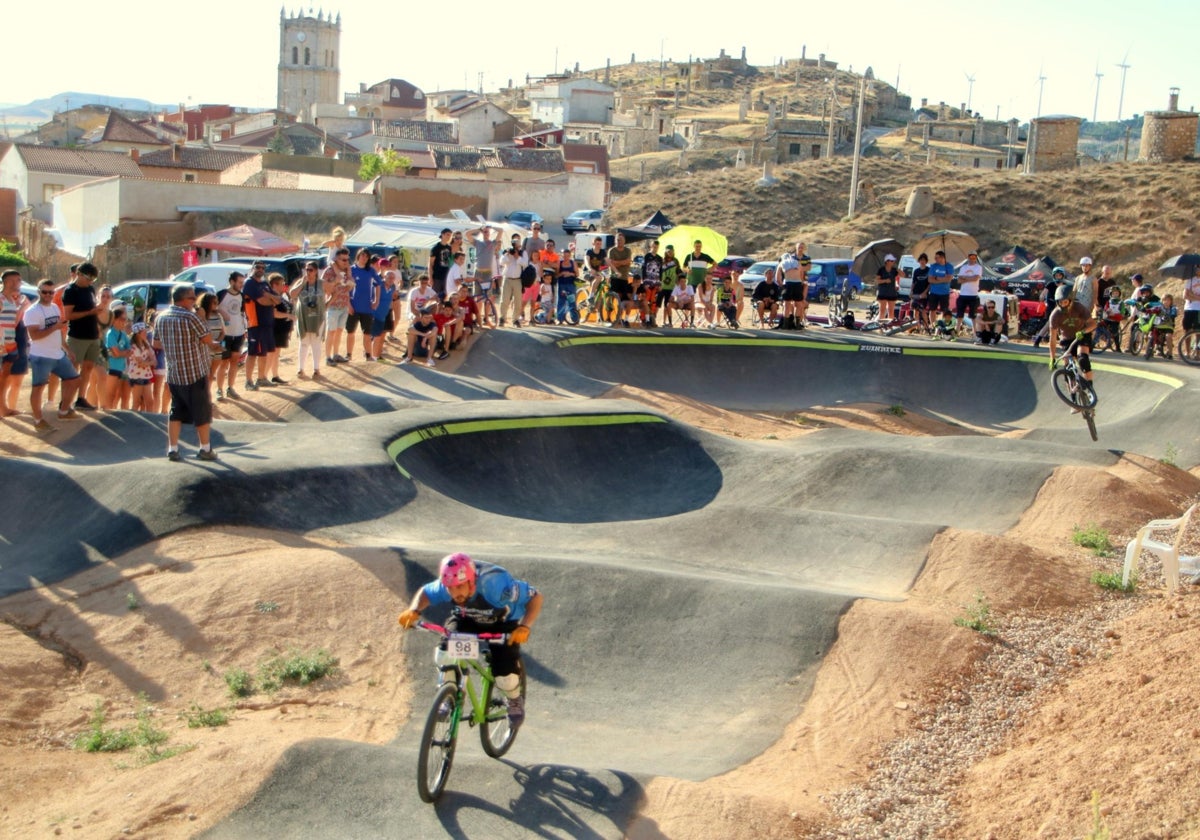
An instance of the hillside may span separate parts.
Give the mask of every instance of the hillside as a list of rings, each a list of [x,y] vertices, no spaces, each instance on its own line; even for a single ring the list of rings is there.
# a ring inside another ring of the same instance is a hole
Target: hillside
[[[1139,271],[1148,275],[1171,254],[1196,249],[1200,203],[1200,164],[1107,164],[1072,171],[1026,176],[1014,171],[987,171],[904,163],[876,157],[861,160],[860,184],[871,184],[874,201],[860,201],[854,221],[846,221],[851,173],[851,160],[812,161],[776,168],[777,185],[766,188],[756,186],[762,170],[753,168],[685,172],[678,167],[679,153],[660,153],[647,168],[647,180],[616,200],[609,212],[615,225],[637,224],[659,208],[675,222],[711,226],[729,237],[731,253],[772,254],[794,240],[855,245],[890,236],[908,244],[928,231],[944,228],[966,230],[978,239],[985,258],[1014,243],[1066,263],[1088,253],[1100,264],[1112,264],[1118,276]],[[913,186],[930,185],[935,199],[935,214],[923,219],[908,219],[903,212]],[[623,164],[632,175],[633,161]]]

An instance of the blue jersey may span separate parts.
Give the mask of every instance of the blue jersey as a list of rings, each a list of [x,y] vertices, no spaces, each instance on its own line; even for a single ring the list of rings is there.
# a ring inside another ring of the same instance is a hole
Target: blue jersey
[[[520,620],[524,617],[527,603],[538,592],[525,581],[517,580],[504,568],[492,564],[476,562],[477,575],[475,592],[465,605],[453,605],[453,613],[457,616],[469,619],[479,624],[498,624]],[[448,590],[439,579],[425,585],[422,590],[431,605],[453,603]]]
[[[386,319],[390,312],[391,306],[396,290],[395,286],[389,287],[384,283],[379,283],[379,301],[373,312],[373,319],[382,322]]]
[[[948,295],[951,290],[951,280],[954,275],[954,267],[948,263],[940,264],[935,262],[929,266],[929,294]]]

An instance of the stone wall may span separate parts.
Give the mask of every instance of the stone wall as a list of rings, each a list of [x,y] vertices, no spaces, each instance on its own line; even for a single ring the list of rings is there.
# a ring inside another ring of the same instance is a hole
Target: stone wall
[[[1080,118],[1072,117],[1051,117],[1032,120],[1029,133],[1028,150],[1025,161],[1025,170],[1026,174],[1067,169],[1074,169],[1077,165],[1077,156]]]
[[[1199,115],[1194,113],[1177,111],[1145,112],[1138,160],[1157,163],[1175,161],[1194,156],[1196,147]]]

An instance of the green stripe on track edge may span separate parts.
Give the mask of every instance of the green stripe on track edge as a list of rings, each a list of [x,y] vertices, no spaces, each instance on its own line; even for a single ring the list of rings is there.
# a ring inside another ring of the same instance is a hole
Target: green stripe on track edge
[[[666,423],[666,419],[650,414],[582,414],[545,417],[508,418],[464,421],[429,425],[414,429],[397,438],[388,445],[386,451],[404,477],[409,479],[413,477],[396,461],[399,455],[419,442],[433,438],[453,435],[512,429],[575,427],[616,425],[635,423]]]
[[[1008,351],[1001,353],[965,346],[960,349],[940,349],[902,346],[872,342],[841,344],[804,340],[685,336],[615,336],[607,335],[578,337],[558,340],[555,345],[562,348],[601,344],[620,345],[662,344],[673,345],[718,346],[726,348],[750,348],[773,347],[800,348],[839,352],[859,352],[864,348],[885,348],[880,355],[902,355],[939,358],[957,358],[1045,365],[1049,357],[1029,353]],[[1102,371],[1147,380],[1176,389],[1183,387],[1184,381],[1176,377],[1160,373],[1127,368],[1099,361],[1093,353],[1093,370]]]

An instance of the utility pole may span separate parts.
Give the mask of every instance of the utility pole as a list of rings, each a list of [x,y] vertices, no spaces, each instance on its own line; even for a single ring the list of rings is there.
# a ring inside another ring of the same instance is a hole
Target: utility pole
[[[858,108],[856,121],[855,144],[852,167],[852,173],[848,211],[848,220],[853,220],[855,212],[858,186],[859,164],[861,156],[862,135],[864,114],[864,105],[866,89],[866,77],[861,75],[860,79],[858,99]]]
[[[1116,66],[1122,69],[1120,91],[1118,107],[1117,120],[1121,122],[1123,110],[1123,99],[1125,84],[1127,70],[1132,66],[1127,63],[1128,51],[1127,51],[1121,63]]]

